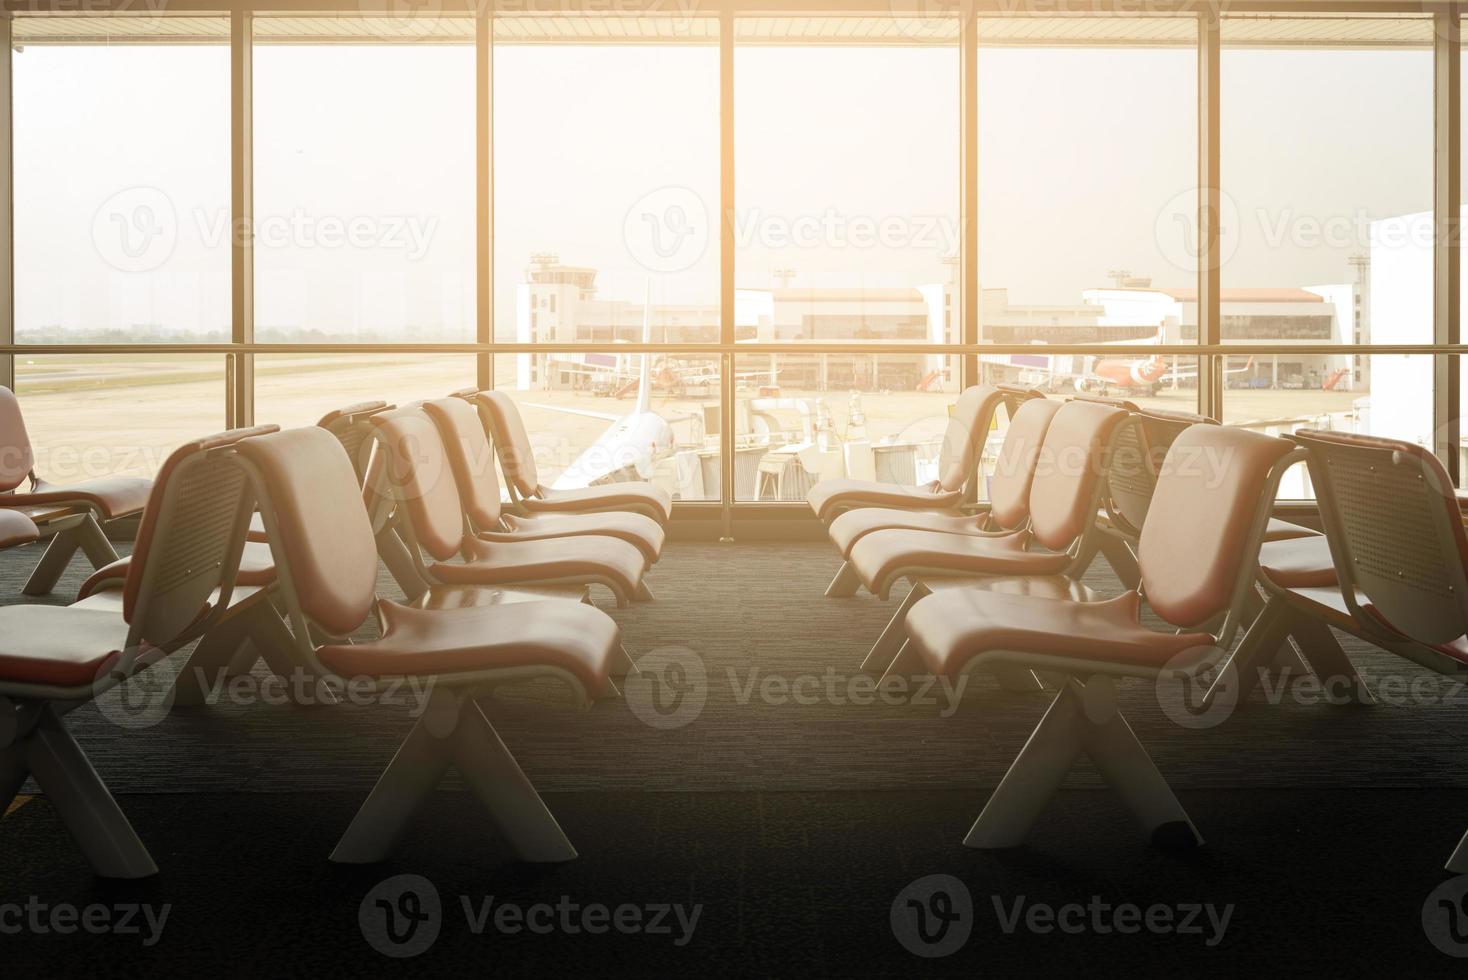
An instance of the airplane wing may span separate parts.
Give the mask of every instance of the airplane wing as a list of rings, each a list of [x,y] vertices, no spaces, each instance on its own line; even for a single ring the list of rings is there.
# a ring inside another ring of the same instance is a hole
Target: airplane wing
[[[616,415],[591,410],[571,408],[541,403],[525,403],[525,407],[561,413],[613,422],[619,421],[621,417]]]
[[[1181,368],[1176,371],[1170,371],[1161,378],[1163,382],[1174,379],[1183,380],[1195,380],[1198,376],[1198,370],[1195,366],[1190,368]],[[1234,368],[1225,368],[1223,373],[1225,376],[1245,373],[1251,370],[1253,363],[1253,359],[1251,355],[1242,367]]]

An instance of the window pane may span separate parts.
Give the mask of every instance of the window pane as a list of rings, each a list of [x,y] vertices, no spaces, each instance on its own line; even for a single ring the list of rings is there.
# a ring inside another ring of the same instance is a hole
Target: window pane
[[[166,40],[158,18],[23,18],[16,21],[13,60],[15,329],[18,343],[98,343],[227,341],[230,337],[229,110],[228,20],[204,18],[169,18],[170,32],[182,41]],[[127,35],[125,44],[105,45],[112,33]]]
[[[443,396],[475,384],[476,370],[473,355],[460,354],[403,356],[379,354],[343,355],[289,355],[257,355],[255,361],[255,417],[259,423],[274,423],[286,428],[314,425],[327,412],[361,402],[382,400],[393,406]]]
[[[494,64],[495,106],[495,336],[503,342],[599,343],[643,339],[643,297],[649,295],[656,313],[648,325],[650,340],[684,343],[715,342],[719,336],[719,59],[716,20],[702,18],[695,34],[675,19],[610,17],[510,18],[507,31],[497,29]],[[534,43],[538,30],[554,36],[601,35],[603,43]],[[629,24],[644,34],[626,40]]]
[[[1182,294],[1196,286],[1195,246],[1177,234],[1170,211],[1196,211],[1197,155],[1196,21],[1192,17],[984,17],[979,20],[979,188],[980,336],[983,341],[1007,344],[1075,344],[1129,341],[1179,343],[1189,322]]]
[[[570,354],[536,355],[499,355],[495,357],[496,388],[513,397],[530,436],[540,483],[560,490],[604,483],[645,480],[661,487],[678,500],[718,500],[720,376],[717,357],[654,354],[646,368],[646,405],[639,396],[644,389],[642,355],[603,351]]]
[[[1459,357],[1460,384],[1458,408],[1459,426],[1458,473],[1459,487],[1468,491],[1468,424],[1465,424],[1465,406],[1468,406],[1468,358]]]
[[[259,19],[254,59],[256,336],[259,341],[465,342],[475,339],[475,64],[471,27],[460,35],[464,43],[365,43],[375,22],[326,18],[327,34],[358,27],[353,44],[286,35],[304,30],[298,18]]]
[[[860,30],[868,21],[763,18],[741,23],[735,62],[736,145],[736,338],[752,342],[953,342],[959,227],[959,50],[949,37],[928,40],[918,32],[905,44],[853,43],[844,26]]]
[[[35,355],[18,355],[15,360],[16,390],[35,452],[37,474],[59,485],[112,475],[153,476],[171,451],[187,440],[225,429],[225,358],[220,355]]]
[[[1433,437],[1433,357],[1425,355],[1320,355],[1317,363],[1280,355],[1245,359],[1235,355],[1224,399],[1224,422],[1278,436],[1304,428],[1365,434],[1406,440],[1429,447]],[[1288,474],[1279,495],[1282,499],[1313,499],[1313,492],[1303,468],[1298,467]],[[1373,399],[1373,389],[1382,395]]]
[[[804,501],[809,490],[818,480],[848,477],[912,486],[938,479],[939,460],[950,408],[959,395],[955,357],[919,354],[872,355],[868,354],[743,354],[736,361],[736,500]]]
[[[1277,18],[1263,15],[1236,15],[1223,19],[1222,88],[1222,336],[1225,343],[1264,341],[1304,345],[1428,343],[1432,341],[1433,30],[1430,15],[1380,15]],[[1305,387],[1320,390],[1329,380],[1333,393],[1366,384],[1354,364],[1338,358],[1305,355],[1289,359]]]

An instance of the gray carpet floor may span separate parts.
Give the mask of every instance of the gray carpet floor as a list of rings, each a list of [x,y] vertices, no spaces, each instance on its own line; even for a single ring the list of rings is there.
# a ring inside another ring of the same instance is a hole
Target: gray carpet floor
[[[549,687],[485,701],[486,712],[542,791],[673,791],[973,789],[995,786],[1049,702],[1047,695],[1005,693],[985,677],[974,677],[955,711],[941,695],[931,704],[852,703],[844,696],[859,678],[859,663],[897,604],[866,595],[838,601],[821,595],[838,562],[830,546],[816,543],[674,543],[648,578],[658,600],[618,611],[604,593],[595,598],[617,620],[634,658],[672,647],[691,652],[706,675],[706,703],[690,724],[670,729],[645,725],[624,702],[602,702],[586,712],[559,701]],[[1308,692],[1271,703],[1259,696],[1219,727],[1192,731],[1170,721],[1152,684],[1128,681],[1121,695],[1126,715],[1164,773],[1178,788],[1468,788],[1468,694],[1442,678],[1344,636],[1342,642],[1368,680],[1402,693],[1370,708],[1322,703]],[[263,703],[247,691],[243,698],[172,711],[146,728],[118,725],[116,711],[87,706],[70,715],[70,723],[106,781],[118,793],[365,791],[386,763],[412,722],[413,702],[305,707]],[[40,552],[30,547],[0,555],[0,594],[22,602],[20,584]],[[47,602],[70,602],[85,570],[80,559]],[[1121,588],[1104,564],[1097,564],[1087,583],[1110,594]],[[1066,785],[1078,789],[1100,785],[1083,762]],[[159,669],[162,678],[183,659],[179,653]],[[384,575],[382,595],[398,595]]]

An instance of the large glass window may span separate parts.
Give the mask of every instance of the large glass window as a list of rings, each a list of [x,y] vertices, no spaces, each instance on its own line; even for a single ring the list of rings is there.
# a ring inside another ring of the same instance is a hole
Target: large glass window
[[[914,487],[939,478],[941,453],[951,405],[957,400],[956,357],[918,353],[876,355],[860,353],[765,354],[741,354],[736,362],[735,498],[742,501],[804,501],[811,487],[820,480],[848,477]]]
[[[954,343],[959,222],[959,139],[957,22],[938,21],[904,34],[902,21],[784,18],[738,20],[735,71],[736,206],[734,220],[737,289],[736,339],[751,342]]]
[[[230,338],[229,77],[228,21],[222,18],[83,17],[17,19],[13,57],[15,334],[20,343],[138,343],[226,341]]]
[[[956,358],[924,351],[960,339],[960,23],[951,4],[929,16],[739,16],[734,19],[734,213],[720,214],[720,19],[696,8],[650,14],[497,11],[493,21],[493,336],[499,343],[577,345],[577,353],[497,353],[493,380],[520,402],[550,485],[650,479],[684,501],[718,499],[721,367],[714,355],[625,354],[627,343],[710,344],[729,326],[741,348],[733,371],[737,501],[797,501],[822,476],[862,476],[910,484],[932,479],[944,419],[961,386]],[[220,15],[20,17],[13,24],[15,330],[18,343],[160,344],[226,341],[231,333],[231,243],[252,234],[257,341],[360,344],[361,354],[255,354],[258,420],[300,426],[349,401],[430,398],[476,382],[473,353],[374,354],[374,343],[463,343],[477,338],[476,23],[465,13],[417,9],[406,16],[272,14],[253,19],[253,228],[230,214],[230,19]],[[1433,442],[1432,356],[1353,354],[1354,346],[1433,342],[1433,17],[1409,13],[1226,13],[1222,19],[1221,240],[1224,421],[1277,434],[1312,426]],[[978,317],[982,344],[1023,345],[1027,353],[980,354],[982,380],[1126,398],[1144,407],[1197,410],[1199,322],[1197,22],[1194,14],[982,14],[977,15]],[[176,441],[224,424],[223,355],[18,356],[15,373],[40,447],[42,473],[60,481],[103,471],[149,472]],[[734,323],[721,325],[721,227],[734,235]],[[122,405],[116,446],[96,450],[98,397]],[[1282,495],[1310,496],[1302,470]],[[771,353],[775,344],[804,343],[801,355]]]
[[[440,17],[433,23],[435,44],[405,33],[415,19],[258,18],[254,62],[255,333],[259,342],[467,342],[475,339],[475,63],[472,19]]]
[[[1431,343],[1433,336],[1433,30],[1430,15],[1290,16],[1239,13],[1223,19],[1221,151],[1223,177],[1220,255],[1222,270],[1221,340],[1227,345],[1282,344],[1300,348],[1299,353],[1234,358],[1225,393],[1225,421],[1281,432],[1310,427],[1428,440],[1432,429],[1431,357],[1361,356],[1320,350],[1331,345]],[[1390,397],[1372,398],[1373,388]]]
[[[674,343],[716,342],[719,337],[719,57],[716,18],[516,17],[497,18],[494,63],[495,247],[495,338],[501,342],[602,344],[643,340]]]
[[[719,500],[720,375],[717,356],[626,354],[607,349],[575,353],[500,355],[495,356],[496,389],[509,393],[515,401],[532,442],[538,478],[543,485],[559,489],[575,489],[608,482],[645,481],[665,489],[676,501]]]
[[[1191,17],[982,17],[979,21],[979,186],[980,338],[1001,344],[1177,343],[1183,340],[1183,294],[1196,286],[1197,254],[1184,225],[1173,225],[1173,211],[1192,225],[1197,199],[1196,20]]]
[[[15,360],[16,393],[21,402],[29,436],[36,453],[35,470],[43,479],[62,484],[114,475],[153,476],[167,456],[184,441],[219,431],[225,427],[226,365],[223,355],[46,354],[18,355]]]
[[[439,398],[475,384],[476,370],[473,356],[461,354],[393,355],[375,354],[323,355],[305,353],[255,356],[255,415],[257,422],[278,424],[284,428],[313,425],[328,412],[357,403],[380,400],[396,406],[424,399]]]

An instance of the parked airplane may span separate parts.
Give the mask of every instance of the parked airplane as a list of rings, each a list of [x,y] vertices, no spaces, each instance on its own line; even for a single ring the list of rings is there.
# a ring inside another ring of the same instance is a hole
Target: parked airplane
[[[663,417],[651,409],[651,353],[644,352],[640,357],[637,398],[633,411],[623,416],[548,404],[526,403],[530,407],[608,421],[612,424],[553,481],[552,489],[579,489],[603,482],[614,482],[618,479],[650,480],[657,462],[673,453],[676,442],[672,427]],[[650,343],[650,282],[644,295],[643,343]]]
[[[1174,380],[1196,380],[1197,367],[1169,370],[1168,356],[1159,354],[1137,360],[1101,359],[1095,362],[1088,373],[1075,379],[1076,391],[1099,390],[1104,393],[1112,389],[1153,394],[1159,385]],[[1240,368],[1225,368],[1225,376],[1246,373],[1252,368],[1253,357]]]

